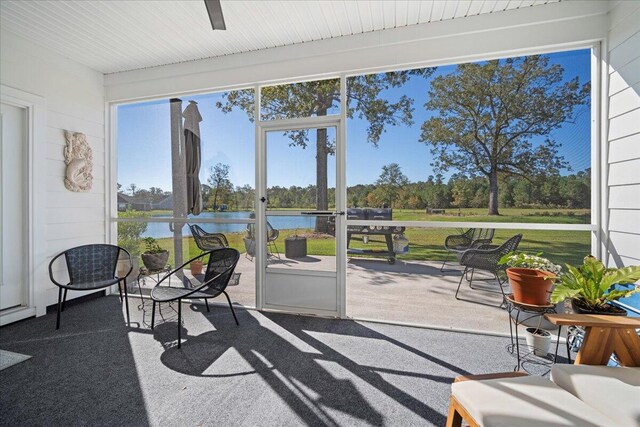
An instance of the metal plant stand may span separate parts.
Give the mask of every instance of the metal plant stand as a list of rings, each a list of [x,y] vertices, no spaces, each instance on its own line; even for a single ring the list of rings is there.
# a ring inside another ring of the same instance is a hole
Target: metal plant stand
[[[136,281],[142,304],[138,305],[138,310],[143,310],[145,306],[145,303],[141,287],[145,284],[146,278],[149,278],[157,284],[161,280],[167,275],[171,272],[171,266],[167,264],[164,268],[157,270],[149,270],[145,267],[141,268],[137,277]]]
[[[511,343],[507,347],[508,352],[516,355],[517,363],[513,371],[522,369],[526,371],[525,365],[530,364],[549,367],[556,363],[562,329],[561,325],[558,326],[558,330],[555,348],[553,355],[541,356],[535,355],[533,349],[523,353],[520,348],[520,340],[518,329],[519,326],[532,319],[543,317],[545,314],[556,313],[555,305],[531,305],[518,302],[513,299],[513,295],[510,294],[505,296],[504,301],[509,318],[510,334]],[[571,363],[570,348],[567,340],[567,356],[570,364]],[[515,317],[511,314],[515,311]]]

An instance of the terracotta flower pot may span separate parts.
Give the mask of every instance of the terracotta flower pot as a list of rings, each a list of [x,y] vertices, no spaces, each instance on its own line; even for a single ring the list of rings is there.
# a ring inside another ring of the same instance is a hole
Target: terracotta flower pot
[[[557,276],[553,273],[525,268],[513,268],[506,268],[506,273],[509,279],[513,295],[514,300],[521,303],[533,305],[548,305],[550,296],[555,280]]]
[[[190,266],[191,274],[195,276],[195,275],[199,275],[202,274],[203,266],[203,262],[201,261],[191,261]]]

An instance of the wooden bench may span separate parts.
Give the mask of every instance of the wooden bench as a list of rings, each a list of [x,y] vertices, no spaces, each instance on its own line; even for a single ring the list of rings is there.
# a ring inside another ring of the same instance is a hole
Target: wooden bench
[[[456,400],[454,396],[451,396],[446,427],[460,427],[463,419],[472,427],[477,427],[479,426],[468,413],[464,407]],[[470,375],[465,375],[459,376],[454,379],[454,383],[469,381],[477,381],[504,378],[511,378],[527,376],[527,373],[520,371],[510,371],[508,372],[494,373],[490,374]]]

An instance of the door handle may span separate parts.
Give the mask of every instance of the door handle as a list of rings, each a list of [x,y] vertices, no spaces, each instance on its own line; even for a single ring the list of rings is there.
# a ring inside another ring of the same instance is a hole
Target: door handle
[[[331,211],[308,211],[306,212],[304,211],[300,213],[303,215],[307,215],[324,216],[328,216],[335,215],[335,213]]]

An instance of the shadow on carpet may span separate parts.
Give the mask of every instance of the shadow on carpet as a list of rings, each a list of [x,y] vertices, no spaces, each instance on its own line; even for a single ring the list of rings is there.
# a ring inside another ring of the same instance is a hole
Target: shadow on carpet
[[[128,329],[117,298],[108,297],[87,302],[65,309],[62,328],[55,331],[55,313],[5,326],[0,331],[0,347],[14,352],[32,355],[28,363],[21,363],[0,373],[0,392],[1,424],[14,426],[57,425],[133,425],[140,426],[149,425],[128,336]]]
[[[157,314],[155,330],[149,330],[150,309],[132,310],[132,328],[126,327],[118,297],[106,297],[86,302],[65,310],[65,322],[59,331],[55,331],[55,313],[1,328],[0,347],[11,351],[33,355],[32,360],[5,371],[0,377],[0,401],[3,423],[9,425],[222,425],[226,426],[369,425],[445,425],[451,382],[455,376],[513,370],[514,360],[506,351],[507,338],[353,321],[237,310],[240,326],[236,326],[228,306],[212,306],[209,314],[202,305],[183,304],[182,349],[177,348],[177,316],[174,305],[164,304]]]

